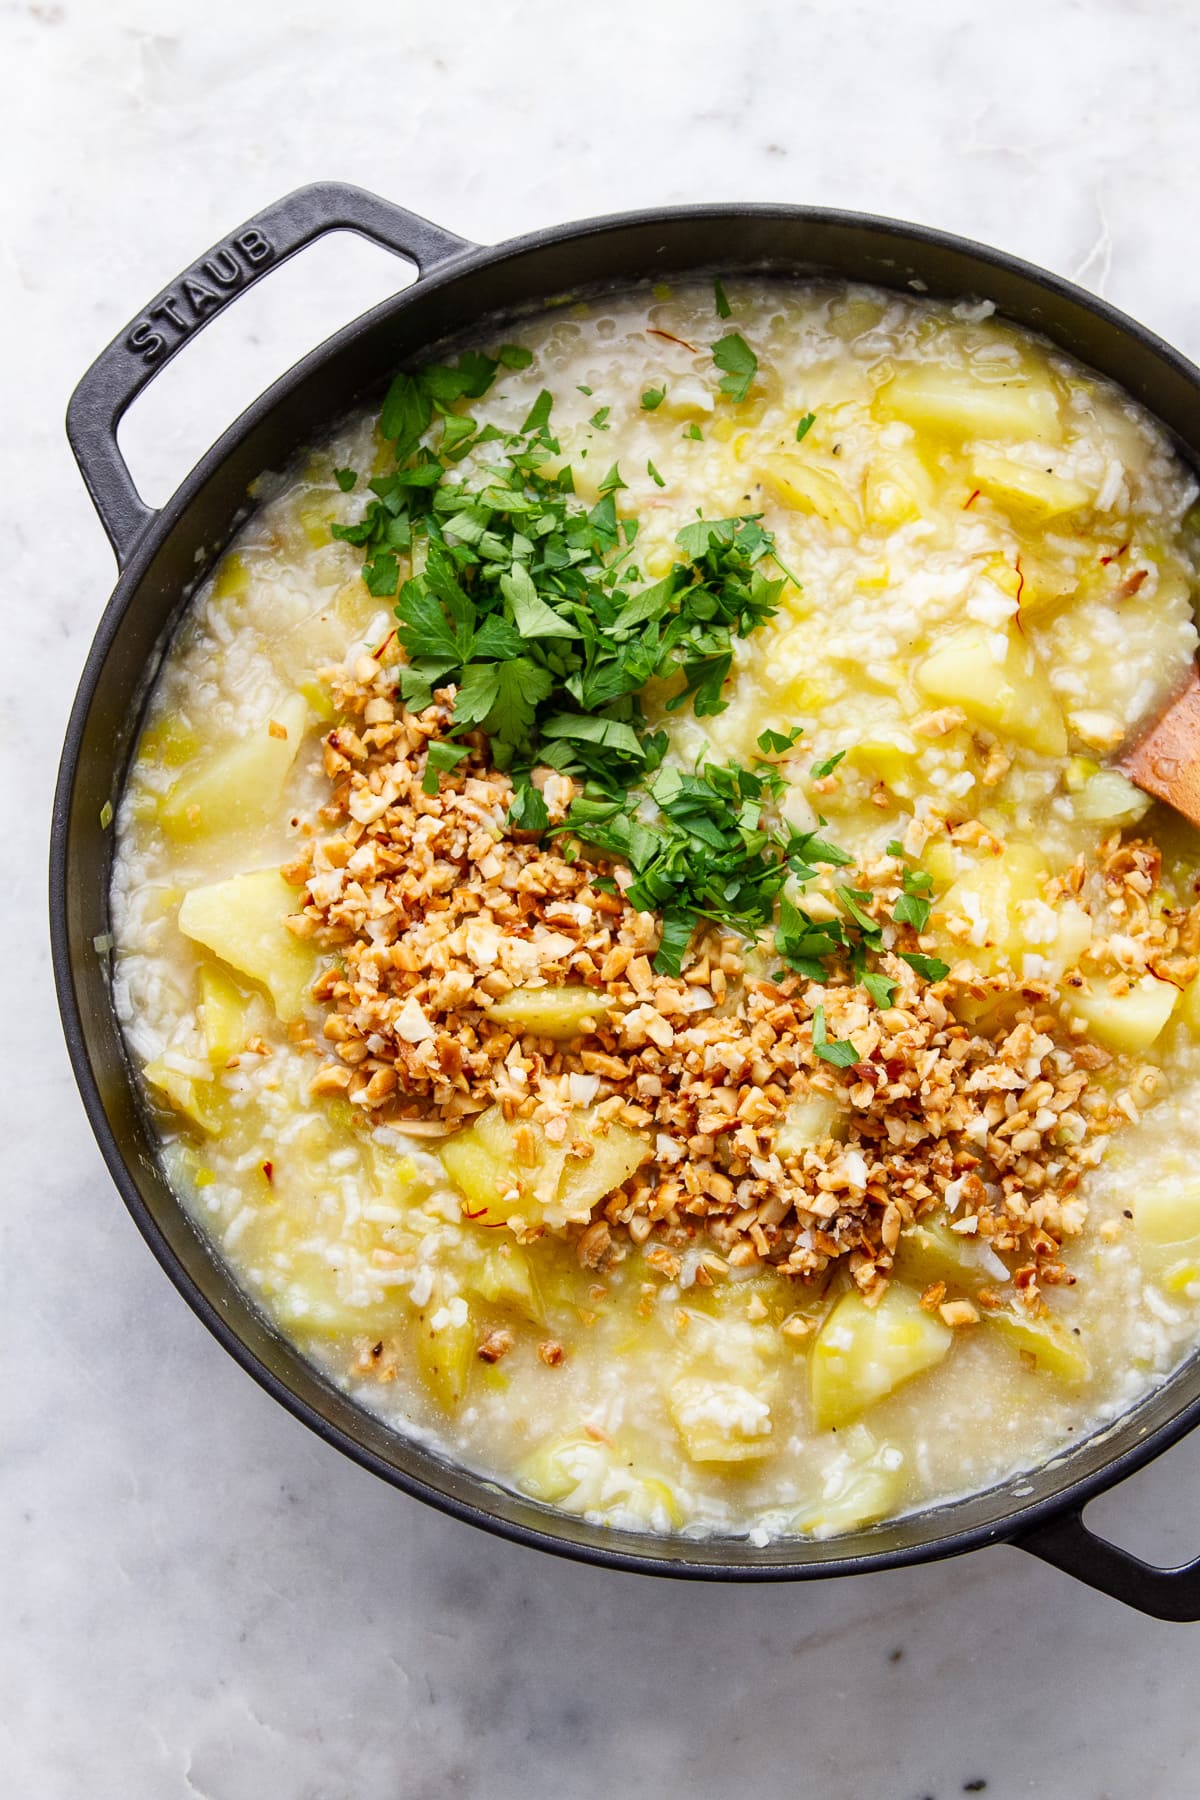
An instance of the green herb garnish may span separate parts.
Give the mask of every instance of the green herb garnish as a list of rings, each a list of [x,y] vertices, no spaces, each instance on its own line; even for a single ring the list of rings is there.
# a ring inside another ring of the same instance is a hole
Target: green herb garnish
[[[840,1068],[847,1068],[857,1064],[859,1055],[851,1040],[828,1040],[824,1007],[819,1005],[814,1010],[812,1017],[812,1041],[814,1053],[820,1058]]]
[[[711,346],[714,363],[719,369],[726,371],[719,385],[721,390],[736,403],[744,402],[758,367],[758,358],[739,333],[730,333]]]
[[[656,410],[661,404],[665,396],[665,388],[645,390],[641,398],[641,405],[643,409],[651,411]]]
[[[815,412],[809,411],[798,421],[795,434],[795,441],[801,442],[815,422]]]
[[[729,318],[732,310],[721,281],[717,278],[714,282],[714,295],[716,311],[719,317],[724,320]]]

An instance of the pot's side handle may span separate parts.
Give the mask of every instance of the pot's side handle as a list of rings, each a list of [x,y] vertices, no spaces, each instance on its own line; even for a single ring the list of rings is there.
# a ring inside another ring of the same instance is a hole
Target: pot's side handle
[[[1092,1587],[1152,1617],[1173,1622],[1200,1621],[1200,1558],[1171,1569],[1149,1564],[1092,1532],[1084,1522],[1082,1509],[1076,1509],[1026,1532],[1015,1540],[1018,1546]]]
[[[117,424],[134,398],[190,339],[235,298],[294,253],[329,232],[348,228],[373,240],[416,264],[419,275],[475,246],[468,241],[363,189],[328,181],[300,188],[253,216],[208,251],[156,297],[98,357],[75,389],[67,411],[67,433],[86,485],[121,567],[155,513],[142,501],[116,441]]]

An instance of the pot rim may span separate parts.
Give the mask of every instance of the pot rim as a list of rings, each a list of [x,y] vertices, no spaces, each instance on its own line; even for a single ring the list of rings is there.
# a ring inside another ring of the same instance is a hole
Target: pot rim
[[[211,1334],[260,1387],[329,1445],[416,1500],[515,1543],[585,1563],[636,1573],[709,1581],[765,1582],[818,1579],[908,1566],[1038,1534],[1150,1462],[1200,1423],[1200,1394],[1097,1468],[992,1520],[954,1528],[954,1510],[990,1494],[999,1497],[1019,1474],[902,1516],[909,1523],[928,1518],[934,1531],[922,1540],[877,1551],[869,1548],[870,1528],[843,1541],[865,1546],[847,1554],[774,1561],[678,1560],[671,1549],[745,1548],[745,1537],[691,1538],[681,1532],[661,1535],[662,1552],[621,1548],[635,1534],[614,1530],[611,1543],[578,1542],[552,1528],[555,1518],[574,1519],[546,1506],[544,1528],[506,1518],[486,1506],[489,1478],[453,1463],[482,1497],[469,1502],[391,1463],[319,1412],[260,1359],[183,1266],[146,1201],[117,1142],[88,1052],[69,939],[67,911],[70,817],[84,733],[107,656],[146,572],[218,467],[247,436],[340,350],[372,327],[401,314],[420,297],[529,252],[637,227],[752,218],[862,230],[902,247],[950,251],[1017,278],[1091,313],[1140,345],[1200,395],[1200,370],[1166,341],[1103,299],[1036,264],[962,236],[884,216],[819,206],[727,203],[632,210],[550,226],[497,243],[454,251],[411,284],[347,323],[294,363],[247,406],[201,457],[133,542],[91,643],[70,712],[54,794],[49,865],[50,934],[54,979],[67,1048],[84,1109],[114,1184],[145,1241],[175,1287]],[[1098,1437],[1129,1428],[1150,1400],[1169,1394],[1194,1359],[1189,1356],[1117,1419],[1026,1472],[1030,1480],[1070,1460]],[[803,1552],[820,1541],[798,1538],[772,1541]],[[770,264],[742,261],[742,267],[770,275]],[[113,1010],[109,1021],[122,1047],[125,1038]]]

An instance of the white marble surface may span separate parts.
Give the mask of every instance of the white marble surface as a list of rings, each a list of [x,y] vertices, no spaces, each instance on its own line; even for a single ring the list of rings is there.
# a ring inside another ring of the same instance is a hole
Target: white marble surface
[[[1097,287],[1195,355],[1200,353],[1200,271],[1195,250],[1200,14],[1191,0],[1011,0],[999,9],[869,0],[612,0],[600,7],[473,0],[435,7],[409,0],[205,0],[1,0],[0,303],[7,344],[0,457],[5,572],[0,659],[0,917],[5,945],[0,1333],[0,1794],[22,1800],[504,1800],[626,1795],[907,1800],[985,1791],[991,1800],[1173,1800],[1196,1793],[1198,1635],[1143,1620],[1006,1548],[938,1567],[800,1589],[722,1590],[600,1574],[494,1542],[396,1495],[319,1444],[257,1391],[206,1335],[166,1283],[120,1208],[86,1128],[59,1040],[44,935],[44,862],[53,767],[72,688],[113,572],[59,424],[71,384],[100,345],[193,255],[274,195],[317,176],[358,180],[480,239],[623,206],[715,197],[824,201],[923,219],[1000,243]],[[345,239],[276,277],[184,356],[131,421],[126,440],[145,491],[159,498],[234,410],[311,341],[388,288],[392,265]],[[1121,1540],[1177,1556],[1200,1549],[1200,1445],[1181,1448],[1092,1514]]]

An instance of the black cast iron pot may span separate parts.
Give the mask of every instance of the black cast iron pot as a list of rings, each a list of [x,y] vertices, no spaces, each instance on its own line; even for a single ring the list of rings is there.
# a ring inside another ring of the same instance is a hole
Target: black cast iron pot
[[[986,1544],[1009,1541],[1148,1613],[1174,1620],[1200,1619],[1200,1558],[1175,1570],[1155,1569],[1091,1534],[1081,1518],[1086,1502],[1169,1447],[1200,1419],[1200,1354],[1115,1424],[1024,1479],[827,1542],[783,1541],[758,1549],[741,1540],[668,1538],[602,1529],[502,1490],[390,1430],[322,1378],[245,1297],[168,1187],[113,1010],[107,961],[94,945],[108,930],[112,832],[101,826],[101,811],[119,795],[152,674],[186,594],[246,516],[250,481],[280,466],[435,341],[513,308],[527,309],[592,284],[620,284],[702,270],[819,273],[942,296],[980,296],[1121,385],[1169,427],[1184,458],[1200,467],[1200,371],[1129,318],[1060,279],[980,245],[912,225],[816,208],[730,205],[627,215],[562,226],[494,247],[479,247],[358,188],[320,183],[295,192],[242,226],[172,283],[100,356],[76,389],[67,415],[69,439],[120,566],[120,578],[93,642],[70,719],[54,806],[50,890],[54,966],[67,1043],[88,1116],[116,1184],[137,1225],[180,1292],[221,1343],[271,1394],[329,1442],[400,1488],[458,1517],[528,1545],[621,1569],[701,1578],[756,1581],[845,1575],[955,1555]],[[270,269],[323,233],[356,230],[417,265],[417,283],[346,327],[284,376],[228,429],[159,513],[141,501],[116,443],[116,426],[131,401],[199,327]]]

